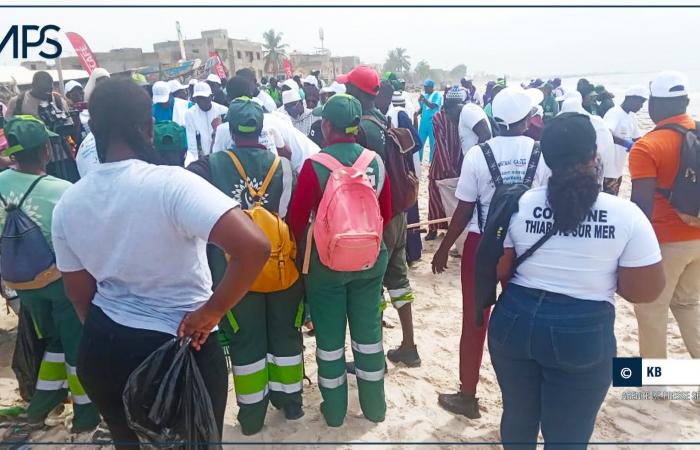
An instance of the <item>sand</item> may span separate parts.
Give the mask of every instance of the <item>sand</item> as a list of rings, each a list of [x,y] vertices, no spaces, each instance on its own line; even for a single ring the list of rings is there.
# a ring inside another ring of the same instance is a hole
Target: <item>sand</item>
[[[356,379],[349,376],[349,407],[345,425],[339,428],[327,428],[320,411],[320,393],[316,382],[315,339],[306,335],[304,356],[306,371],[313,384],[305,383],[304,397],[306,416],[299,421],[287,423],[282,413],[270,407],[264,430],[255,436],[243,437],[236,421],[237,406],[231,386],[225,422],[224,441],[232,443],[258,443],[257,448],[283,448],[275,442],[286,442],[285,448],[353,448],[352,442],[377,443],[373,448],[426,448],[425,443],[432,443],[431,448],[456,448],[459,442],[485,443],[470,448],[499,448],[486,443],[499,440],[499,426],[501,410],[501,396],[488,352],[484,355],[478,392],[482,409],[482,419],[472,420],[443,411],[437,404],[438,393],[455,391],[458,387],[458,354],[461,324],[461,297],[458,259],[450,258],[447,272],[438,276],[431,274],[430,261],[439,241],[424,244],[423,259],[412,268],[409,275],[416,294],[414,309],[415,333],[423,365],[417,369],[389,364],[386,382],[387,416],[385,423],[375,424],[363,419],[359,406]],[[599,413],[592,441],[597,442],[700,442],[700,402],[684,401],[643,401],[621,400],[624,388],[611,388]],[[19,402],[14,376],[9,367],[14,343],[16,316],[0,310],[0,406],[10,406]],[[636,319],[631,304],[618,298],[615,330],[619,356],[635,356],[638,352]],[[70,445],[70,435],[62,425],[49,430],[35,433],[33,439],[38,442],[68,442],[55,448],[90,448]],[[385,329],[385,349],[393,348],[401,343],[401,331],[396,312],[390,308],[385,315],[387,322],[394,328]],[[669,319],[669,358],[689,358],[674,320]],[[421,218],[427,218],[427,181],[421,185]],[[629,198],[630,184],[626,175],[621,196]],[[611,448],[636,449],[634,444],[618,444]],[[654,448],[681,448],[670,443]],[[347,356],[352,358],[348,339]],[[84,442],[88,437],[83,435],[78,438]],[[692,388],[671,388],[685,391]],[[649,120],[642,121],[648,128]]]

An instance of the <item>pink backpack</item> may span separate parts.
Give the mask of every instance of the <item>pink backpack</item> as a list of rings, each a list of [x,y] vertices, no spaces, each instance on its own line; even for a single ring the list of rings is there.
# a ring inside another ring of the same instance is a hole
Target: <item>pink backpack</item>
[[[370,269],[375,265],[381,247],[383,230],[383,222],[376,193],[366,174],[367,168],[376,156],[375,152],[365,149],[351,168],[344,166],[329,154],[321,153],[311,156],[312,160],[328,168],[331,172],[322,198],[317,210],[313,233],[321,263],[334,271],[352,272]]]

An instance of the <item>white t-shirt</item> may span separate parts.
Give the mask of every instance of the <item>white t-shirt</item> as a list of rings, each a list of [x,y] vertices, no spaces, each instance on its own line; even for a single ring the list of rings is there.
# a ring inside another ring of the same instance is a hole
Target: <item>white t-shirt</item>
[[[603,165],[603,176],[606,178],[619,178],[622,174],[622,168],[619,172],[616,168],[616,150],[612,135],[605,121],[599,116],[588,114],[591,122],[596,132],[596,138],[597,154],[599,155]]]
[[[614,136],[628,140],[636,139],[641,137],[641,133],[636,115],[633,111],[628,113],[623,110],[621,106],[617,105],[607,111],[604,117],[604,121]],[[619,173],[618,177],[622,176],[627,158],[627,149],[623,146],[615,144],[614,158],[611,158],[611,163],[615,166],[610,169],[610,173]]]
[[[461,201],[470,202],[480,201],[483,222],[487,219],[490,202],[495,192],[495,187],[483,153],[480,146],[474,146],[469,150],[464,158],[455,196]],[[492,150],[499,167],[504,184],[511,184],[523,182],[534,144],[534,140],[525,136],[498,136],[487,141]],[[532,187],[538,187],[546,184],[551,173],[541,155],[532,185]],[[480,233],[477,210],[475,210],[471,221],[468,227],[469,232]]]
[[[212,126],[214,119],[225,114],[229,111],[226,107],[215,102],[212,102],[212,106],[208,111],[204,111],[196,104],[189,108],[185,114],[185,119],[188,151],[186,159],[186,165],[199,158],[196,137],[199,133],[202,151],[205,156],[211,152],[212,138],[214,130]]]
[[[478,143],[478,135],[472,130],[481,120],[485,120],[490,131],[491,131],[491,125],[485,112],[481,107],[473,103],[467,103],[462,109],[459,120],[458,130],[463,154],[466,155],[468,150]]]
[[[266,112],[270,113],[276,110],[277,106],[273,98],[264,89],[260,89],[259,93],[255,98],[261,101],[262,105]]]
[[[100,163],[96,148],[96,142],[93,134],[89,133],[84,139],[79,147],[76,157],[76,164],[80,177],[84,177],[92,170],[100,165]]]
[[[210,299],[212,281],[206,253],[206,244],[212,229],[218,220],[237,203],[200,177],[180,167],[158,166],[134,159],[101,164],[67,190],[54,210],[52,230],[58,269],[64,272],[87,270],[97,281],[97,291],[93,303],[100,308],[114,321],[125,326],[174,334],[184,315],[198,308]]]
[[[618,267],[644,267],[661,261],[660,248],[652,227],[648,219],[636,205],[626,200],[604,193],[600,193],[589,215],[576,231],[567,235],[555,234],[527,259],[520,266],[511,282],[521,286],[567,295],[578,299],[614,302],[613,296],[617,289]],[[551,209],[547,207],[547,188],[543,186],[526,192],[519,201],[519,212],[512,216],[508,233],[503,246],[513,248],[518,255],[522,254],[539,240],[553,222]]]
[[[273,129],[281,135],[285,143],[290,146],[291,154],[291,163],[292,169],[298,173],[306,159],[320,151],[319,147],[305,135],[295,128],[287,118],[274,113],[264,113],[263,129],[259,141],[263,145],[276,155],[277,153],[274,141],[271,135]],[[229,128],[228,123],[222,123],[217,129],[212,152],[225,151],[233,146],[233,140]]]

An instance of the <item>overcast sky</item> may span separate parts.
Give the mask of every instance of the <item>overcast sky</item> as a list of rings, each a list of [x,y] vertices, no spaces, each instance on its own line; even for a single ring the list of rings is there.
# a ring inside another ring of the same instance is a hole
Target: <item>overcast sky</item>
[[[684,70],[700,69],[700,61],[694,50],[700,31],[700,8],[664,9],[624,8],[620,9],[510,8],[451,8],[421,9],[408,7],[385,9],[350,8],[261,9],[257,8],[210,8],[188,9],[171,7],[151,9],[0,9],[0,36],[13,24],[56,24],[64,31],[79,32],[95,52],[122,47],[139,47],[152,52],[152,42],[176,39],[175,21],[180,21],[185,38],[197,38],[202,30],[225,28],[231,37],[261,41],[263,31],[271,28],[284,33],[284,41],[293,50],[310,51],[319,46],[318,30],[321,25],[325,33],[325,45],[335,55],[357,55],[365,62],[383,62],[389,49],[399,47],[407,48],[413,65],[424,58],[433,67],[449,69],[461,63],[467,64],[470,70],[524,77],[569,74],[656,71],[669,68]],[[6,48],[0,56],[0,64],[12,64],[11,50]],[[62,35],[65,55],[74,54],[70,45]]]

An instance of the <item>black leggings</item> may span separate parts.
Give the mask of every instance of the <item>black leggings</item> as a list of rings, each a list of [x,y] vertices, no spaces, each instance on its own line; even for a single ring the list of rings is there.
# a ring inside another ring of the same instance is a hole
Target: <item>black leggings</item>
[[[85,322],[79,352],[77,367],[78,375],[87,393],[108,425],[117,449],[129,449],[138,448],[138,439],[135,433],[128,427],[122,399],[122,392],[131,373],[155,350],[173,337],[165,333],[122,326],[113,321],[99,308],[92,305]],[[199,351],[195,351],[195,358],[209,393],[221,440],[221,435],[228,390],[228,373],[224,354],[216,333],[213,333]]]

